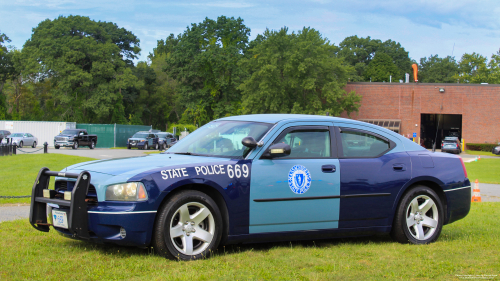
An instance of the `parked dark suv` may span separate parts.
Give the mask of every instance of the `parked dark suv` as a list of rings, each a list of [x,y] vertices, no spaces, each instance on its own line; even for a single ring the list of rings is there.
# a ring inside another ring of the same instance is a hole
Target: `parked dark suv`
[[[10,131],[4,130],[0,130],[0,144],[4,138],[8,138],[9,136],[10,135],[11,135]]]
[[[500,155],[500,145],[495,147],[494,147],[492,151],[493,154]]]
[[[441,151],[443,152],[447,152],[459,154],[462,152],[461,147],[461,143],[458,137],[445,137],[441,144]]]

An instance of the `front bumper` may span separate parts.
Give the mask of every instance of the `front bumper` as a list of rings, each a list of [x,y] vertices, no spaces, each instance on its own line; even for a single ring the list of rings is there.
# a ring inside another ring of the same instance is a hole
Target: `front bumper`
[[[54,144],[54,146],[66,147],[70,147],[74,145],[74,141],[55,141]]]
[[[34,228],[40,231],[48,232],[51,225],[59,234],[73,239],[86,240],[99,243],[110,243],[131,246],[146,246],[150,244],[151,236],[156,215],[156,211],[145,210],[147,202],[108,202],[88,203],[87,196],[91,178],[89,172],[83,170],[80,174],[68,173],[62,173],[50,171],[46,168],[42,168],[33,186],[29,221]],[[71,200],[43,197],[43,189],[48,189],[48,185],[50,176],[58,176],[77,179],[72,191]],[[54,226],[53,221],[53,211],[58,211],[66,213],[68,225],[68,229]]]

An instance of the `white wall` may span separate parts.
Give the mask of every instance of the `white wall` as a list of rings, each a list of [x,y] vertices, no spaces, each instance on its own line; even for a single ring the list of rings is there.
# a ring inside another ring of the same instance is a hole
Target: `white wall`
[[[76,128],[76,123],[74,122],[43,121],[8,121],[0,120],[0,130],[7,130],[13,133],[29,133],[38,138],[38,142],[37,146],[42,147],[43,143],[46,142],[49,144],[49,147],[53,147],[54,143],[54,136],[58,135],[62,130],[69,128]]]

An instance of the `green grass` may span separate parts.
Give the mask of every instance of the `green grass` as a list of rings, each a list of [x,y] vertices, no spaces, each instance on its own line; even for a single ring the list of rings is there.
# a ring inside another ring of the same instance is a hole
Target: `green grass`
[[[68,166],[81,162],[94,160],[96,159],[91,158],[58,154],[25,154],[21,155],[5,156],[0,158],[0,196],[14,196],[31,195],[32,188],[39,171],[42,167],[46,167],[54,171],[59,171]],[[11,203],[29,203],[31,198],[9,199],[0,198],[0,204]]]
[[[48,233],[37,231],[30,226],[27,220],[21,220],[0,223],[0,247],[2,251],[2,261],[0,265],[0,280],[29,279],[70,280],[74,279],[93,280],[129,279],[134,280],[325,280],[333,279],[344,280],[458,280],[457,275],[500,275],[500,225],[498,221],[500,214],[500,203],[473,203],[470,214],[464,219],[445,226],[437,242],[427,245],[405,245],[394,242],[387,236],[313,241],[239,245],[220,247],[212,258],[188,262],[170,261],[154,254],[151,249],[143,249],[96,244],[68,239],[58,235],[53,229]]]
[[[487,156],[500,157],[500,155],[496,155],[490,152],[481,151],[477,151],[467,150],[464,152],[470,155],[476,155]]]
[[[500,184],[500,159],[492,159],[482,158],[481,160],[465,163],[466,168],[470,181],[473,182],[478,179],[480,183],[487,183]]]

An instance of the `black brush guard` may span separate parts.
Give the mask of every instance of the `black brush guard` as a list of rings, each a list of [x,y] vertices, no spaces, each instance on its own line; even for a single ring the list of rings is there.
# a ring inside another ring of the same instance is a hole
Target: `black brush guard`
[[[49,232],[51,224],[47,224],[47,203],[58,204],[56,205],[69,207],[68,225],[68,229],[74,238],[89,239],[87,203],[85,199],[87,195],[90,183],[91,177],[89,172],[83,170],[80,174],[72,173],[67,173],[51,171],[44,167],[40,171],[32,189],[31,203],[29,220],[31,225],[36,229],[40,231]],[[76,183],[72,191],[71,200],[48,198],[43,197],[43,189],[48,189],[51,176],[57,176],[77,179]]]

